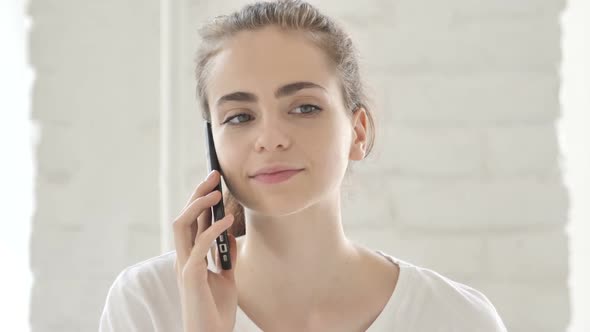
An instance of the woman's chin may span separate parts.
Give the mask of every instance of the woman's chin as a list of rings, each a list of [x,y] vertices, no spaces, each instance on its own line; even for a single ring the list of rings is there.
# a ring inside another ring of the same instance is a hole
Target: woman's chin
[[[268,217],[282,217],[296,213],[306,208],[310,204],[309,199],[297,199],[298,195],[294,195],[293,190],[284,195],[277,194],[267,195],[259,193],[255,201],[249,202],[243,206],[256,214],[262,215]]]

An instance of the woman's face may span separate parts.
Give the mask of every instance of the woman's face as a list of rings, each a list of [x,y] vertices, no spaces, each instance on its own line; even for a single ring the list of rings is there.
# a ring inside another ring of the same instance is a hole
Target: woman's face
[[[244,207],[266,215],[280,216],[296,212],[332,194],[339,189],[350,157],[353,134],[352,117],[347,116],[337,78],[325,54],[297,32],[284,32],[275,27],[268,27],[260,30],[241,32],[225,43],[222,51],[214,57],[209,75],[207,94],[216,149],[227,187]],[[273,184],[262,183],[250,177],[259,169],[277,163],[285,164],[304,169],[286,181]],[[279,89],[295,82],[308,82],[311,84],[293,85],[285,89]],[[232,93],[234,97],[221,98]]]

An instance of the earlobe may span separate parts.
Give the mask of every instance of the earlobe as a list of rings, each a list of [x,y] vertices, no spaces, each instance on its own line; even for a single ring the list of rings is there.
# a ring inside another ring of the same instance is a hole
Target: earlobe
[[[365,151],[363,146],[361,144],[360,148],[359,146],[351,146],[351,149],[349,155],[349,160],[360,160],[364,159],[365,155]]]

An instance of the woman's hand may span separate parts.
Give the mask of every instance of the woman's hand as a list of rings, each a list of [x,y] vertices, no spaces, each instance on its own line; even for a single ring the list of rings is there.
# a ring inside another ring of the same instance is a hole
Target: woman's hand
[[[222,219],[214,223],[211,222],[211,208],[223,198],[219,190],[212,191],[221,180],[219,171],[214,171],[198,186],[180,215],[173,221],[174,238],[176,250],[176,259],[175,266],[182,307],[182,312],[184,332],[229,332],[233,330],[235,323],[238,299],[234,273],[237,255],[236,241],[234,236],[228,233],[232,270],[223,270],[219,261],[219,256],[216,251],[214,255],[218,273],[208,270],[207,254],[211,244],[222,232],[230,227],[234,219],[232,214],[228,214]]]

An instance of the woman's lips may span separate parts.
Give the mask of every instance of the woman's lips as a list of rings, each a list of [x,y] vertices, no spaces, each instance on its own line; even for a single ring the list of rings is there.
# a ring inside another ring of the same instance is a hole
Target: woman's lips
[[[302,171],[302,169],[298,170],[288,170],[274,173],[270,174],[260,174],[252,178],[255,180],[259,181],[263,183],[271,184],[278,183],[285,181],[290,178],[294,175]]]

